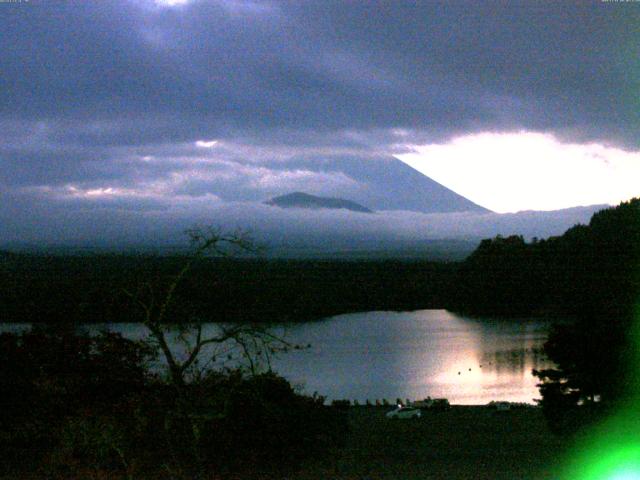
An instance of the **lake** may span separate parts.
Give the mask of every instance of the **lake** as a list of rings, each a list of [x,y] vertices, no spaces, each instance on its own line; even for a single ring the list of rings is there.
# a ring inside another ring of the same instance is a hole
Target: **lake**
[[[446,397],[454,404],[485,404],[492,400],[501,400],[532,403],[533,399],[540,397],[531,370],[552,366],[541,351],[551,322],[538,320],[505,321],[468,319],[443,310],[424,310],[412,312],[368,312],[336,316],[318,323],[300,325],[290,332],[295,341],[312,343],[310,350],[296,351],[283,356],[275,362],[275,369],[294,383],[301,383],[307,392],[318,392],[331,398],[347,398],[361,401],[387,398],[391,403],[397,398],[422,399],[426,397]]]
[[[278,332],[292,343],[311,344],[309,348],[282,353],[273,361],[273,369],[308,394],[316,392],[331,399],[347,398],[361,402],[386,399],[393,403],[398,398],[415,400],[430,397],[446,397],[454,404],[485,404],[492,400],[532,403],[539,395],[531,370],[552,366],[541,351],[551,322],[537,319],[504,320],[464,318],[444,310],[424,310],[409,312],[368,312],[340,315],[320,321],[279,328]],[[113,324],[107,326],[109,330],[120,332],[130,338],[143,338],[147,329],[139,324]],[[26,326],[3,324],[0,330],[18,330]],[[87,330],[96,331],[104,326],[91,325]]]

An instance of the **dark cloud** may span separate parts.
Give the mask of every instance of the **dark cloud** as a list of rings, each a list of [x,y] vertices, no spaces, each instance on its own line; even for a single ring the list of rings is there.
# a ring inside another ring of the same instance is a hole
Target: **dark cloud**
[[[2,77],[0,111],[6,116],[34,119],[111,120],[127,127],[111,134],[124,143],[146,142],[148,134],[155,139],[178,141],[216,133],[232,127],[249,131],[284,127],[332,130],[407,127],[446,133],[476,129],[523,127],[611,137],[634,142],[640,108],[636,92],[640,80],[638,31],[640,8],[632,4],[541,2],[490,3],[479,6],[463,4],[376,2],[294,2],[250,4],[229,1],[195,2],[174,8],[156,6],[152,0],[133,2],[35,2],[1,5],[3,32],[0,42]]]

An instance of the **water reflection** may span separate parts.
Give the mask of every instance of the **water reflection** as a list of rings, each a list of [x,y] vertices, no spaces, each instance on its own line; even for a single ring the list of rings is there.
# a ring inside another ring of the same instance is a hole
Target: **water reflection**
[[[279,331],[292,343],[311,344],[311,348],[282,355],[274,360],[273,368],[309,393],[316,391],[331,398],[348,398],[362,403],[366,400],[406,398],[446,397],[455,404],[485,404],[492,400],[530,402],[539,396],[532,370],[550,366],[541,351],[550,323],[538,320],[501,321],[468,319],[443,310],[424,310],[413,312],[368,312],[337,316],[320,322],[303,324]],[[145,327],[139,324],[118,324],[109,326],[110,330],[121,332],[130,338],[142,338],[148,334]],[[173,345],[179,350],[186,350],[173,337]],[[104,326],[90,326],[89,331],[97,331]],[[206,325],[205,330],[214,330],[216,325]],[[2,329],[12,329],[5,324]]]
[[[347,398],[365,400],[405,398],[446,397],[457,404],[482,404],[494,400],[529,402],[539,397],[535,379],[530,370],[549,366],[540,350],[550,323],[542,321],[496,321],[467,319],[442,310],[426,310],[414,312],[371,312],[338,316],[320,323],[304,325],[292,331],[294,340],[309,340],[314,347],[309,351],[297,352],[281,358],[275,364],[277,370],[294,381],[304,384],[309,392],[318,390],[332,398]]]

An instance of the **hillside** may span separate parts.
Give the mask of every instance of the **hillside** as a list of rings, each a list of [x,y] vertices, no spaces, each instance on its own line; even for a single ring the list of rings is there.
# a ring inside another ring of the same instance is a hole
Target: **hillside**
[[[640,254],[640,199],[634,199],[615,207],[602,210],[593,215],[588,225],[576,225],[560,236],[528,243],[520,236],[498,237],[482,241],[473,254],[461,265],[450,289],[447,308],[471,314],[484,315],[530,315],[548,313],[592,318],[598,314],[610,316],[625,315],[633,305],[640,290],[639,278]]]

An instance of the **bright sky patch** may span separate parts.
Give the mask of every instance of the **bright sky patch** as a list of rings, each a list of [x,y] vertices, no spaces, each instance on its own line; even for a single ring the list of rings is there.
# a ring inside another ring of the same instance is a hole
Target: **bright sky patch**
[[[531,132],[513,133],[481,133],[457,137],[445,144],[411,145],[412,152],[395,155],[400,160],[445,186],[481,205],[500,213],[528,210],[553,210],[583,205],[606,204],[617,204],[640,194],[640,151],[628,151],[595,143],[583,144],[563,143],[550,134]]]
[[[211,148],[215,146],[218,142],[215,140],[208,141],[204,140],[199,140],[195,142],[196,146],[200,148]]]
[[[175,7],[185,5],[191,1],[189,0],[155,0],[156,4],[160,6],[169,7]]]

